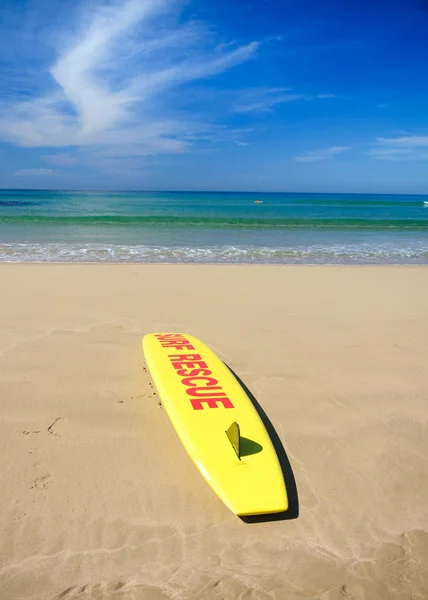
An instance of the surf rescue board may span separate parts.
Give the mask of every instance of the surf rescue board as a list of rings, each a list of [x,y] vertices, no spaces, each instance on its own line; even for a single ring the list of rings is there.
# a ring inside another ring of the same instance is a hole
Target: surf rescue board
[[[215,353],[202,342],[193,336],[177,333],[152,333],[143,337],[143,349],[147,365],[161,401],[180,439],[189,455],[213,490],[232,512],[239,516],[282,512],[288,509],[288,498],[280,464],[271,440],[265,427],[251,400],[229,369]]]

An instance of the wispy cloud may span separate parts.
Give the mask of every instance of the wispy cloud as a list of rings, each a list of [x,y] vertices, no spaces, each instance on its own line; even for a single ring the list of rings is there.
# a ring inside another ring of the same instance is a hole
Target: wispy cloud
[[[235,112],[240,113],[265,112],[272,112],[274,106],[284,103],[306,99],[310,96],[305,94],[295,93],[290,93],[290,88],[251,88],[246,90],[242,90],[239,94],[239,98],[235,105]]]
[[[259,45],[256,41],[240,46],[230,45],[219,47],[201,24],[195,22],[181,23],[179,19],[179,2],[175,0],[115,0],[91,5],[72,38],[64,35],[58,49],[58,57],[50,68],[51,86],[45,93],[25,101],[8,96],[2,107],[0,121],[0,139],[28,147],[75,147],[83,152],[106,153],[112,157],[125,154],[130,157],[183,152],[205,127],[190,118],[176,118],[172,109],[168,110],[165,105],[165,95],[172,89],[189,82],[213,77],[254,57]],[[71,165],[76,158],[59,153],[46,155],[46,160],[54,164]],[[70,31],[76,27],[71,23]]]
[[[31,168],[27,169],[22,169],[15,172],[14,175],[19,176],[52,176],[57,175],[57,171],[53,169],[47,168]]]
[[[428,147],[428,136],[401,136],[403,137],[391,138],[377,138],[377,143],[387,145],[391,145],[400,147],[409,148]]]
[[[389,138],[380,137],[376,139],[375,144],[365,154],[376,160],[403,161],[423,161],[428,160],[428,136],[418,136],[406,135],[404,136]]]
[[[299,162],[312,162],[326,160],[334,158],[334,157],[350,150],[354,147],[351,146],[333,146],[331,147],[305,153],[300,155],[295,156],[295,160]]]
[[[259,87],[241,90],[235,103],[235,112],[240,113],[266,113],[273,112],[275,106],[285,103],[302,100],[331,99],[339,99],[338,95],[327,93],[315,94],[295,92],[292,88],[267,88]]]
[[[317,94],[316,98],[317,97],[319,99],[339,99],[340,97],[334,94],[329,93],[325,93],[323,94]]]

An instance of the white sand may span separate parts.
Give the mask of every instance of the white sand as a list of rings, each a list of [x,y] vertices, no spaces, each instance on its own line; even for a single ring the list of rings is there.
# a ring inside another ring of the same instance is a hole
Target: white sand
[[[1,265],[0,332],[0,600],[96,600],[189,599],[426,600],[428,593],[428,271],[426,267],[321,267]],[[248,524],[231,514],[211,490],[186,455],[164,411],[159,409],[148,374],[144,370],[141,336],[153,330],[185,331],[202,338],[228,363],[252,391],[272,421],[288,455],[297,484],[301,512],[298,519]]]

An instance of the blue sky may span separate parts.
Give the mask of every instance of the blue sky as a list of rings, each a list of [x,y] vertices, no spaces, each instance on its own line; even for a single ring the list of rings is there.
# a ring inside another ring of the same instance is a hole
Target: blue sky
[[[421,0],[384,0],[370,1],[340,0],[122,0],[71,2],[64,0],[2,0],[0,14],[0,187],[27,188],[101,189],[220,190],[428,193],[428,2]]]

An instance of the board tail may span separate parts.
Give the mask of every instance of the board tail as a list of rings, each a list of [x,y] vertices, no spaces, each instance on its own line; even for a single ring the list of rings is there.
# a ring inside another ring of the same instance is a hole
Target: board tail
[[[238,422],[233,422],[226,431],[226,434],[239,460],[241,460],[241,443],[240,428]]]

